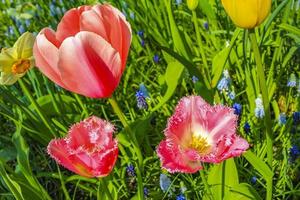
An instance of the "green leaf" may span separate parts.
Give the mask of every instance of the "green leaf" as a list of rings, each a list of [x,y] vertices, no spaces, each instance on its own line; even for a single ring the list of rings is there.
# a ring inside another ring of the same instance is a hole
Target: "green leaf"
[[[40,198],[43,199],[51,199],[46,191],[40,184],[33,174],[30,166],[29,159],[29,148],[26,142],[22,136],[21,133],[21,126],[17,126],[17,129],[12,138],[13,142],[14,143],[17,150],[17,160],[19,168],[22,173],[28,182],[30,186],[31,187],[40,194]]]
[[[268,165],[259,158],[253,153],[249,150],[247,152],[243,154],[243,155],[252,166],[263,176],[265,180],[267,180],[274,175],[273,174],[273,173]]]
[[[246,183],[241,183],[231,188],[229,193],[224,197],[224,200],[233,200],[231,199],[238,200],[262,200],[261,198],[255,189],[250,185]]]
[[[4,163],[0,160],[0,173],[1,177],[10,191],[14,196],[16,200],[25,200],[22,194],[21,188],[19,184],[15,181],[11,179],[9,175],[7,173],[4,167]]]
[[[162,99],[151,111],[153,112],[157,110],[162,106],[171,98],[175,91],[179,82],[180,82],[180,78],[184,69],[184,67],[181,63],[177,62],[172,62],[168,64],[167,69],[165,75],[165,80],[168,87],[167,90]]]
[[[171,0],[164,0],[166,8],[167,8],[167,12],[169,20],[171,30],[171,34],[173,39],[175,49],[183,56],[187,59],[189,58],[189,55],[187,51],[186,46],[184,43],[183,38],[180,33],[175,22],[175,20],[172,11],[171,4]]]
[[[213,77],[212,82],[211,84],[213,88],[216,87],[217,84],[221,76],[226,63],[230,55],[230,53],[239,35],[241,29],[237,28],[236,29],[230,42],[230,46],[225,48],[214,56],[212,64],[212,73]]]
[[[212,86],[213,88],[216,87],[217,84],[222,75],[223,70],[225,66],[225,64],[228,58],[230,49],[228,48],[229,47],[225,48],[214,56],[212,64],[212,75],[213,73]]]
[[[61,115],[63,113],[58,113],[55,109],[53,104],[51,95],[50,94],[41,97],[36,100],[38,104],[44,112],[45,113],[49,116]],[[65,95],[60,95],[61,102],[60,102],[63,106],[64,104],[64,114],[67,113],[73,113],[74,111],[70,105],[73,103],[77,102],[76,101],[75,99],[69,96]],[[29,106],[30,110],[34,110],[34,107],[35,106],[31,105]],[[59,99],[58,94],[57,94],[53,96],[57,99]]]
[[[215,165],[210,171],[208,175],[208,183],[210,186],[213,197],[217,200],[222,200],[224,196],[228,193],[230,188],[238,184],[239,184],[238,175],[237,169],[233,158],[232,158],[225,161],[220,164]]]

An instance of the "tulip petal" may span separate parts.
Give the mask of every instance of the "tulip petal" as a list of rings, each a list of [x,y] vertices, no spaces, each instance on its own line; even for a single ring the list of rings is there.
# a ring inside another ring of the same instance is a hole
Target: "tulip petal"
[[[207,104],[201,97],[193,96],[191,97],[185,97],[181,99],[177,106],[175,110],[175,112],[169,120],[168,123],[167,127],[165,131],[165,135],[170,139],[174,140],[175,143],[179,143],[183,145],[187,145],[189,142],[191,138],[191,133],[196,130],[194,129],[204,129],[201,127],[195,125],[200,124],[205,124],[205,117],[202,116],[205,115],[205,109],[200,109],[202,108],[206,108]]]
[[[217,105],[212,108],[210,112],[207,112],[208,131],[214,141],[218,141],[220,137],[225,135],[228,136],[235,134],[236,130],[236,126],[238,117],[234,113],[233,109],[221,105]]]
[[[57,27],[56,35],[58,40],[61,42],[62,42],[68,37],[76,35],[80,30],[80,15],[85,11],[90,9],[92,7],[88,6],[82,6],[78,8],[74,8],[66,12],[60,22]]]
[[[85,12],[81,15],[80,22],[80,30],[82,31],[86,31],[93,32],[99,35],[104,38],[108,43],[109,41],[106,28],[104,24],[102,15],[98,13],[98,12],[94,10],[94,6],[93,9],[90,10]]]
[[[222,0],[222,3],[227,13],[231,18],[234,23],[238,26],[244,28],[252,28],[256,26],[257,22],[258,9],[257,4],[258,0]]]
[[[68,136],[66,140],[71,151],[77,152],[77,149],[89,151],[95,147],[95,145],[100,147],[102,148],[111,146],[112,138],[112,136],[114,129],[113,125],[110,123],[97,117],[92,116],[79,123],[76,124],[71,127],[68,133]]]
[[[223,154],[220,163],[223,159],[224,160],[234,157],[239,156],[249,148],[249,146],[248,142],[244,139],[238,136],[234,136],[233,139],[232,143],[226,153],[225,151]]]
[[[45,28],[40,32],[36,38],[36,41],[34,45],[33,52],[35,59],[36,66],[50,79],[54,82],[62,87],[66,88],[66,86],[62,83],[60,75],[60,73],[57,66],[59,58],[59,52],[55,44],[58,44],[58,41],[55,40],[55,34],[51,29],[47,28]]]
[[[52,140],[49,144],[47,148],[48,152],[48,154],[60,164],[69,170],[74,172],[82,176],[88,177],[92,177],[92,176],[89,171],[90,171],[90,168],[81,161],[80,160],[76,158],[76,156],[70,154],[67,150],[67,144],[65,140],[63,139],[59,139],[57,140]]]
[[[125,67],[126,61],[126,59],[128,54],[129,48],[131,41],[131,29],[130,25],[126,20],[125,16],[119,10],[108,4],[106,4],[99,6],[101,5],[94,6],[95,10],[97,10],[102,15],[104,20],[104,24],[108,33],[109,33],[109,40],[113,48],[115,48],[120,54],[122,62],[122,72]]]
[[[64,84],[74,92],[94,98],[105,97],[109,97],[116,87],[119,82],[121,75],[120,69],[121,67],[121,63],[119,53],[114,50],[109,43],[97,34],[83,31],[78,33],[75,37],[69,37],[63,42],[59,50],[60,55],[59,64],[61,75],[64,79],[62,80]]]
[[[199,161],[189,160],[188,161],[188,156],[184,155],[177,145],[172,145],[174,144],[169,143],[165,140],[164,139],[159,145],[157,149],[157,153],[160,158],[162,165],[163,168],[167,170],[171,173],[179,172],[186,173],[194,173],[202,169],[201,163]]]
[[[96,162],[95,161],[94,168],[94,176],[99,177],[103,177],[108,175],[112,170],[117,160],[118,156],[118,144],[116,140],[114,140],[113,143],[113,145],[111,149],[107,149],[103,154],[96,154],[96,157],[93,157]]]
[[[258,20],[258,24],[261,24],[263,22],[270,12],[271,8],[272,1],[270,0],[261,0],[260,2],[259,0],[259,5],[258,12],[259,10]]]

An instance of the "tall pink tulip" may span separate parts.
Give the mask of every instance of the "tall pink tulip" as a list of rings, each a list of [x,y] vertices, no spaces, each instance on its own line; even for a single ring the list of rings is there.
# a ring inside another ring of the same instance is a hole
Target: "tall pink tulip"
[[[66,138],[60,139],[55,139],[50,142],[48,146],[48,154],[67,169],[85,177],[103,177],[108,175],[112,171],[118,156],[118,151],[117,140],[113,139],[114,126],[108,122],[94,116],[72,126]]]
[[[161,142],[158,147],[157,152],[162,163],[162,167],[166,169],[170,172],[194,173],[201,169],[202,169],[201,162],[218,163],[226,159],[237,156],[244,152],[249,146],[246,140],[243,139],[236,135],[237,117],[232,109],[228,107],[220,105],[212,106],[204,101],[201,97],[197,96],[183,97],[176,108],[174,115],[169,120],[165,133],[166,139]]]
[[[34,47],[34,55],[37,67],[50,79],[57,84],[66,89],[85,96],[95,98],[102,98],[111,96],[111,95],[118,85],[125,67],[132,36],[130,24],[126,21],[125,17],[119,10],[108,4],[89,6],[82,6],[78,8],[74,8],[66,12],[58,25],[56,32],[49,28],[44,28],[38,35]]]

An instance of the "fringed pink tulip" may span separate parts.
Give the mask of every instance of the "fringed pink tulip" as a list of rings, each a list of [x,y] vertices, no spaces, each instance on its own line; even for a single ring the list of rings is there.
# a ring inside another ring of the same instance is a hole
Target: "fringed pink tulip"
[[[118,85],[125,67],[132,36],[130,24],[126,21],[125,17],[119,10],[108,4],[103,5],[87,6],[82,6],[78,8],[74,8],[66,12],[58,25],[56,32],[49,28],[44,28],[38,35],[34,47],[34,54],[36,65],[40,70],[44,74],[55,83],[68,90],[92,98],[102,98],[111,96],[111,95]]]
[[[228,107],[220,105],[212,106],[207,103],[199,96],[183,97],[176,108],[174,115],[169,120],[165,133],[166,139],[159,144],[157,151],[162,163],[162,167],[166,169],[170,172],[194,173],[201,169],[202,169],[201,162],[205,162],[218,163],[229,158],[238,156],[248,149],[249,145],[246,140],[243,139],[236,135],[237,117],[232,109]]]
[[[118,150],[117,141],[112,136],[115,127],[110,123],[94,116],[93,116],[79,123],[72,126],[66,138],[62,139],[55,139],[50,142],[48,146],[48,152],[50,156],[63,166],[73,172],[85,177],[103,177],[108,175],[112,171],[118,156]]]

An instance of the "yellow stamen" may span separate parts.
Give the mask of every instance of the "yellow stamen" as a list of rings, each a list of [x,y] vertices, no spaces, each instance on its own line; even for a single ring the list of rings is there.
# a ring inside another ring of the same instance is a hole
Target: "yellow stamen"
[[[21,59],[17,61],[12,65],[12,66],[11,70],[13,74],[21,74],[27,71],[30,67],[30,61],[27,59]]]
[[[208,143],[207,138],[203,137],[202,136],[193,134],[192,139],[189,146],[194,149],[201,155],[205,155],[209,153],[210,153],[211,147],[212,146]]]

